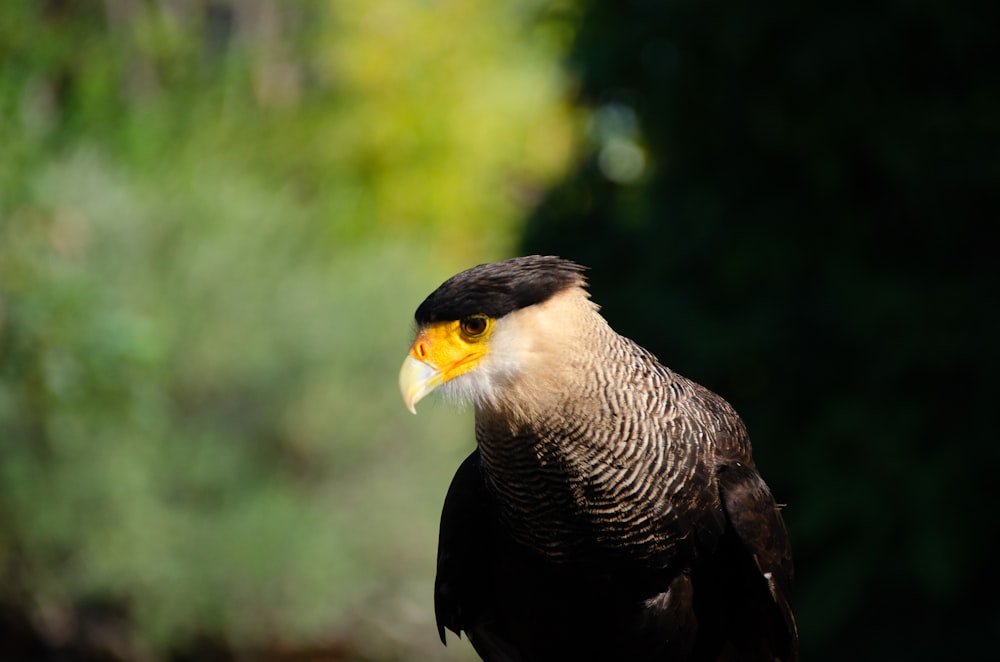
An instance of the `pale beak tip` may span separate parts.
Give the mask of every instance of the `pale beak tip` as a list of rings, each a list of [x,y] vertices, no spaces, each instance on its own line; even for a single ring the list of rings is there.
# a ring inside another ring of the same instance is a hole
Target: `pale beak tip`
[[[400,371],[399,384],[403,401],[408,410],[413,414],[417,414],[415,406],[421,399],[436,388],[441,382],[441,374],[437,369],[411,356],[407,356]]]

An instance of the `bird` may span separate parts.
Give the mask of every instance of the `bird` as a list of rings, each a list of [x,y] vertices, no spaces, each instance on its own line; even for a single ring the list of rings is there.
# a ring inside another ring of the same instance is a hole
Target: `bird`
[[[440,640],[447,645],[446,630],[466,638],[484,662],[593,661],[797,661],[798,641],[791,600],[792,556],[781,509],[754,463],[747,430],[739,415],[723,398],[661,364],[651,352],[613,330],[590,297],[584,266],[559,257],[533,255],[475,266],[446,280],[415,309],[415,336],[398,376],[403,402],[410,411],[431,391],[474,407],[476,447],[457,470],[445,497],[440,523],[433,603]]]

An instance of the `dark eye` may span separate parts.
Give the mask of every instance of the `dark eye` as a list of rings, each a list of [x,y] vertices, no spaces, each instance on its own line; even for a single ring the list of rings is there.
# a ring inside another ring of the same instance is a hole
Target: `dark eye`
[[[475,337],[482,335],[486,330],[489,322],[485,316],[475,315],[463,319],[460,323],[461,330],[466,336]]]

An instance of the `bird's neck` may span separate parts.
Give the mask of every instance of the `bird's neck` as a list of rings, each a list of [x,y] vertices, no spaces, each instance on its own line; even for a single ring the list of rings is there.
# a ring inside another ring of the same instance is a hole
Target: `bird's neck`
[[[666,445],[650,426],[656,417],[635,416],[669,403],[647,402],[649,393],[661,392],[672,374],[657,364],[651,355],[603,325],[596,326],[587,342],[607,350],[599,355],[577,354],[548,369],[548,391],[517,399],[518,409],[476,408],[476,429],[483,470],[490,490],[495,495],[501,516],[514,538],[551,558],[571,560],[573,555],[591,549],[604,538],[622,542],[637,529],[635,520],[647,517],[644,508],[660,508],[655,503],[665,495],[649,493],[650,482],[634,480],[634,476],[649,474],[635,470],[642,463],[658,469],[669,465]],[[633,549],[659,549],[647,539],[636,539]],[[620,545],[626,552],[631,545]]]

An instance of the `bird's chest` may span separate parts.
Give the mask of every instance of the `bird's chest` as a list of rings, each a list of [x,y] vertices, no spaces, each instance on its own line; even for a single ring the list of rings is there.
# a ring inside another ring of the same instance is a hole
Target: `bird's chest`
[[[677,476],[685,471],[685,463],[672,455],[670,448],[642,436],[640,431],[616,447],[582,443],[581,438],[592,438],[592,431],[566,429],[558,431],[558,437],[535,432],[507,433],[480,429],[479,446],[488,487],[495,496],[502,524],[514,539],[555,561],[572,562],[604,555],[609,561],[669,563],[675,552],[679,515],[686,497],[678,486],[686,483]]]

